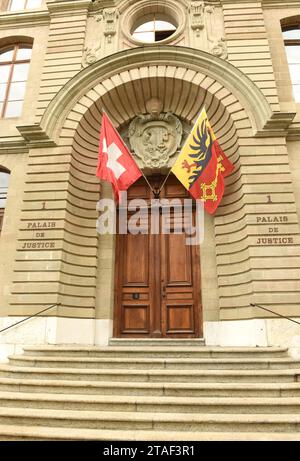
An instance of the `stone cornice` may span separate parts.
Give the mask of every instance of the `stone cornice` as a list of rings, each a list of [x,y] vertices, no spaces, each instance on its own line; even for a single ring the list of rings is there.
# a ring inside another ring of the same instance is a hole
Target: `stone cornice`
[[[239,4],[248,3],[246,4],[257,3],[262,3],[262,0],[237,0],[239,1],[233,0],[220,0],[220,3],[223,4],[232,4],[236,6]]]
[[[300,7],[300,1],[298,0],[262,0],[262,5],[264,9],[271,8],[295,8]]]
[[[36,148],[55,147],[56,145],[46,134],[39,125],[27,125],[25,126],[18,126],[17,128],[21,135],[7,138],[5,137],[0,138],[0,154],[16,154],[25,153],[29,151],[29,149]]]
[[[291,125],[294,118],[296,114],[295,112],[279,112],[277,113],[273,113],[272,115],[266,123],[262,130],[258,130],[256,134],[257,137],[275,137],[282,136],[286,137],[288,134],[288,130]]]
[[[20,136],[14,136],[16,137],[4,138],[0,138],[0,154],[18,154],[27,153],[29,149],[24,139]]]
[[[38,124],[33,125],[17,126],[18,130],[22,136],[26,144],[27,148],[50,147],[55,147],[56,145],[54,141],[49,138],[49,137]]]
[[[9,27],[30,27],[42,25],[49,24],[50,20],[50,15],[48,10],[39,10],[25,11],[27,10],[16,13],[14,12],[1,12],[0,17],[0,29],[6,29]]]
[[[90,6],[91,2],[91,0],[87,0],[67,1],[58,1],[60,0],[53,2],[47,2],[47,6],[50,13],[52,14],[59,13],[63,13],[72,14],[72,12],[77,12],[81,10],[88,10]]]
[[[300,1],[298,0],[237,0],[239,1],[231,0],[220,0],[220,3],[225,5],[228,4],[232,4],[236,6],[236,5],[241,4],[241,5],[246,4],[256,3],[261,3],[262,7],[267,8],[283,8],[296,7],[300,6]]]
[[[293,122],[289,127],[287,136],[287,140],[290,141],[296,140],[300,140],[300,122]]]
[[[114,0],[98,0],[100,1],[95,0],[94,3],[92,0],[89,7],[89,10],[92,12],[96,12],[100,10],[102,10],[106,8],[113,8],[118,7],[118,2],[117,2]],[[131,2],[127,0],[126,0],[128,8],[130,6]]]

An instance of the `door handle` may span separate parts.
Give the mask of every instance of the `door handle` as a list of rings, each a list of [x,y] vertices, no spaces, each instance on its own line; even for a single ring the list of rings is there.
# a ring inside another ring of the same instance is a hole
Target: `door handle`
[[[162,285],[162,297],[165,298],[166,296],[166,286],[164,285]]]

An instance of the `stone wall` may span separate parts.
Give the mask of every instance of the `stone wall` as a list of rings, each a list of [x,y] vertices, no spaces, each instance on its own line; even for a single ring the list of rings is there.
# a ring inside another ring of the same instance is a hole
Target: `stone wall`
[[[157,44],[140,47],[129,37],[134,18],[151,10],[151,2],[119,1],[92,2],[83,0],[69,1],[46,1],[40,10],[12,13],[0,12],[0,45],[8,43],[9,37],[26,37],[33,42],[33,53],[22,118],[0,120],[0,164],[12,171],[4,224],[0,242],[0,315],[26,316],[51,303],[60,303],[51,315],[63,318],[94,319],[105,322],[105,330],[110,332],[113,306],[114,238],[98,238],[95,227],[100,189],[95,173],[102,108],[106,110],[117,128],[122,128],[139,113],[146,113],[146,102],[153,96],[161,100],[164,112],[171,111],[191,127],[204,103],[210,120],[223,149],[235,165],[235,172],[227,179],[225,195],[215,217],[206,216],[205,227],[206,237],[201,249],[202,281],[202,297],[205,322],[253,319],[267,316],[263,311],[250,307],[250,303],[264,304],[284,315],[299,316],[300,282],[299,187],[300,105],[293,102],[280,26],[282,17],[300,15],[300,2],[245,1],[195,2],[182,0],[178,2],[154,2],[152,7],[180,18],[175,36]]]

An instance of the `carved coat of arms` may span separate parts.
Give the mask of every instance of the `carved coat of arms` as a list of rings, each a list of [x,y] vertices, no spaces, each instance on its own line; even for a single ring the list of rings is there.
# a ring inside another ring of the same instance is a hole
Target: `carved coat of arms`
[[[170,158],[176,152],[180,145],[182,137],[182,125],[179,119],[174,115],[170,113],[163,113],[156,116],[150,114],[137,116],[131,123],[129,127],[129,138],[132,149],[137,157],[143,162],[144,166],[152,168],[160,168],[167,165]]]

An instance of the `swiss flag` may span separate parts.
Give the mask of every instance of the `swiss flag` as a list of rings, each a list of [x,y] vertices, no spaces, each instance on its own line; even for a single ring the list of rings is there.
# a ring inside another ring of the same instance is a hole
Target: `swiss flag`
[[[96,174],[100,179],[111,182],[114,191],[115,197],[118,202],[120,201],[120,192],[128,189],[142,174],[136,163],[132,157],[128,149],[106,114],[104,112],[102,119],[102,123],[100,136],[99,155]]]

